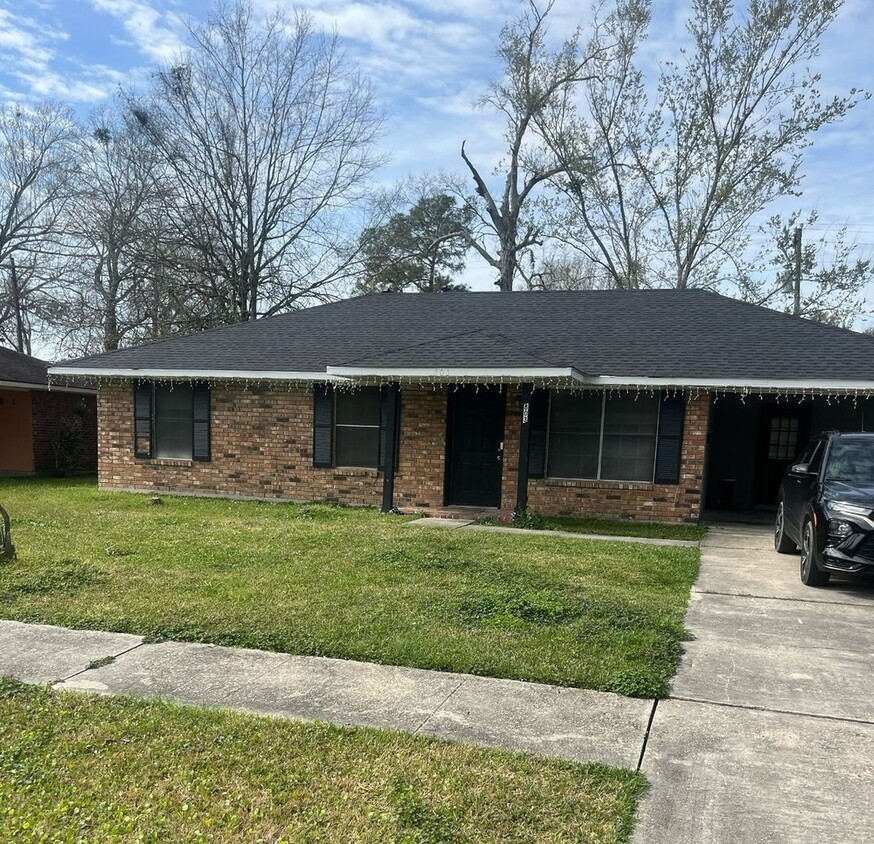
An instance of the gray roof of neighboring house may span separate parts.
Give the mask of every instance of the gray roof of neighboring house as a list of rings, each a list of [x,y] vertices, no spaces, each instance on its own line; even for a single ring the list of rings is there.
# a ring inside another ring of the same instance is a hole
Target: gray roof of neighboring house
[[[325,373],[327,367],[422,368],[571,368],[590,376],[689,379],[802,379],[874,383],[874,337],[801,319],[704,291],[644,290],[510,293],[449,292],[432,294],[372,294],[277,316],[72,361],[54,370],[61,374],[68,368],[99,374],[113,370],[170,371],[174,373],[227,372]]]
[[[34,357],[23,354],[11,349],[0,347],[0,382],[11,382],[32,385],[48,385],[48,371],[49,363]]]

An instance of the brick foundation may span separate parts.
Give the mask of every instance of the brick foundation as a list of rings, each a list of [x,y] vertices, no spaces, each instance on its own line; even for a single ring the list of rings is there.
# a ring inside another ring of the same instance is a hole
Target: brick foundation
[[[277,389],[215,385],[212,391],[212,458],[210,462],[134,458],[132,388],[130,382],[101,385],[98,400],[99,434],[99,481],[101,488],[175,492],[302,501],[322,500],[346,504],[378,506],[382,498],[382,474],[372,469],[313,468],[313,396],[307,388]],[[709,400],[706,395],[688,404],[680,486],[541,480],[530,481],[530,508],[548,514],[598,515],[669,521],[698,520]],[[446,468],[446,417],[448,398],[446,389],[403,389],[401,396],[401,424],[398,468],[395,481],[395,505],[402,509],[442,510]],[[507,394],[501,509],[509,513],[515,505],[519,439],[519,389],[509,386]]]

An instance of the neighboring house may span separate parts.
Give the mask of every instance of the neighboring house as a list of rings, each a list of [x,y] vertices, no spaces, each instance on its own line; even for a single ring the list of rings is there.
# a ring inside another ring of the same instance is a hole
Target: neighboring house
[[[97,434],[95,389],[59,383],[49,389],[47,373],[49,363],[5,348],[0,348],[0,474],[19,474],[96,471],[97,465]]]
[[[704,505],[772,505],[782,473],[812,432],[828,427],[859,429],[874,419],[874,338],[735,301],[709,292],[657,290],[513,293],[374,294],[270,318],[113,352],[53,367],[52,377],[84,376],[98,381],[100,480],[101,487],[294,500],[314,500],[426,510],[463,506],[656,520],[697,521]]]

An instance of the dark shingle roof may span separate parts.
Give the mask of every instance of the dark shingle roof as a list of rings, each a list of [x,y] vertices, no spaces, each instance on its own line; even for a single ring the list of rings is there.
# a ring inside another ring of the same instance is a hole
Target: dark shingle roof
[[[47,385],[48,381],[47,371],[49,364],[37,358],[26,355],[10,349],[0,347],[0,381],[3,381],[33,385]]]
[[[95,372],[114,369],[208,371],[324,372],[327,366],[422,367],[573,367],[587,375],[690,379],[795,378],[874,382],[874,337],[804,320],[704,291],[653,290],[514,293],[373,294],[270,318],[104,354],[64,364]]]

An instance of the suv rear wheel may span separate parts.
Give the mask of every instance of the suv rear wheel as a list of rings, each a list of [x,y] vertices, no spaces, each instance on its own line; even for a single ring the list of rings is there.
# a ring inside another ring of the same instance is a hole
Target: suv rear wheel
[[[828,585],[831,573],[822,571],[817,566],[815,560],[815,533],[813,523],[808,519],[803,526],[802,537],[800,569],[801,580],[806,586],[817,587]]]
[[[787,537],[785,533],[784,514],[784,505],[782,499],[778,504],[775,523],[774,540],[774,544],[775,548],[778,553],[786,554],[795,552],[797,549],[797,544]]]

